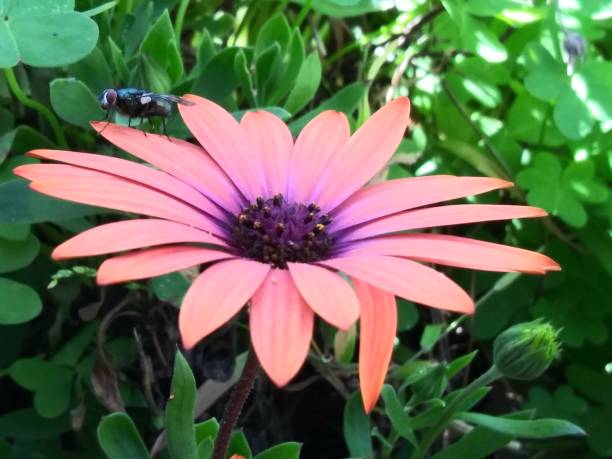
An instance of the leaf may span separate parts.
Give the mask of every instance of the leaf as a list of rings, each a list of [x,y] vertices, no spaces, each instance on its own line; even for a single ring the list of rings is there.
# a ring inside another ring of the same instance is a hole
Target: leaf
[[[0,240],[0,273],[5,273],[18,270],[27,266],[32,262],[37,255],[40,249],[40,241],[32,234],[30,234],[24,241],[18,241]]]
[[[385,412],[396,432],[402,437],[408,439],[414,446],[418,443],[415,435],[409,424],[410,420],[398,398],[396,393],[392,386],[385,384],[382,389],[381,394],[385,407]]]
[[[440,337],[443,329],[446,325],[443,323],[439,323],[437,324],[430,324],[426,325],[422,334],[420,341],[420,346],[422,349],[429,350],[433,347]]]
[[[50,90],[51,104],[56,113],[64,120],[84,128],[91,128],[90,122],[94,120],[99,120],[103,118],[105,112],[100,107],[99,103],[94,95],[88,87],[82,82],[75,79],[70,78],[68,79],[55,79],[50,84]]]
[[[290,42],[291,34],[291,30],[284,16],[279,15],[269,18],[258,32],[255,47],[255,58],[257,59],[272,46],[276,44],[285,47]]]
[[[88,15],[86,16],[92,17],[102,13],[115,7],[117,4],[119,0],[115,0],[113,1],[109,1],[98,6],[90,9],[86,11],[83,11],[83,14]]]
[[[366,87],[361,83],[354,83],[343,88],[316,108],[310,111],[296,120],[289,124],[291,132],[295,135],[300,132],[307,123],[318,114],[326,110],[334,110],[344,112],[347,116],[352,114],[358,106],[362,98],[366,93]]]
[[[296,442],[286,442],[274,446],[256,455],[253,459],[299,459],[300,452],[301,448],[301,444]]]
[[[374,12],[388,10],[394,6],[393,2],[382,0],[290,0],[295,3],[312,6],[313,9],[323,14],[338,18],[352,17]]]
[[[463,369],[469,365],[478,352],[476,349],[475,351],[459,357],[455,359],[446,365],[446,374],[449,379],[453,377],[457,374]]]
[[[398,314],[397,321],[397,332],[407,331],[411,329],[418,323],[419,315],[417,307],[413,303],[401,298],[397,298],[397,303]]]
[[[538,42],[534,42],[527,46],[524,51],[525,63],[528,73],[524,81],[526,89],[536,97],[542,100],[549,101],[556,99],[567,84],[569,79],[566,74],[565,66],[556,60],[544,46]]]
[[[93,321],[84,326],[66,343],[54,354],[51,360],[55,363],[71,367],[75,367],[79,361],[84,351],[91,342],[97,331],[98,323],[97,321]]]
[[[290,113],[296,113],[302,109],[314,96],[319,86],[321,79],[321,64],[317,53],[313,52],[305,59],[301,66],[294,86],[290,93],[284,106]]]
[[[182,301],[182,299],[190,285],[189,281],[179,272],[172,273],[156,277],[152,279],[152,285],[153,291],[158,298],[162,301],[168,302],[179,308]]]
[[[219,428],[219,424],[215,418],[212,418],[207,420],[200,423],[195,424],[195,434],[196,442],[199,444],[204,440],[208,438],[212,440],[216,439],[218,432]]]
[[[510,442],[514,437],[506,434],[493,431],[485,427],[480,426],[475,428],[463,436],[453,444],[446,446],[443,450],[431,457],[431,459],[454,459],[459,458],[484,459]],[[534,411],[522,411],[503,416],[503,418],[514,419],[528,419],[532,417]]]
[[[62,416],[52,419],[46,419],[39,416],[33,408],[26,408],[6,413],[0,416],[0,437],[5,437],[31,440],[55,438],[71,429],[70,418],[67,412]]]
[[[239,82],[235,71],[234,60],[239,48],[227,48],[214,56],[203,68],[201,73],[194,83],[191,90],[195,93],[219,103],[223,102],[238,86]]]
[[[0,226],[0,239],[4,239],[10,241],[24,241],[29,236],[31,229],[31,225],[27,224],[4,224]]]
[[[0,207],[2,211],[0,215],[0,223],[35,223],[67,220],[79,217],[107,212],[99,208],[77,204],[45,196],[29,189],[26,180],[12,180],[0,184]]]
[[[282,50],[280,44],[274,43],[259,56],[255,64],[255,72],[257,92],[257,100],[259,105],[265,105],[269,103],[268,97],[271,90],[275,88],[282,74],[282,68],[281,64],[282,58]]]
[[[557,419],[548,419],[522,420],[503,418],[479,413],[465,413],[458,413],[455,417],[470,423],[483,426],[493,431],[521,438],[537,439],[548,438],[570,435],[573,436],[583,436],[587,434],[579,427],[569,421]]]
[[[568,86],[561,93],[554,109],[554,120],[561,133],[570,139],[574,140],[582,138],[590,133],[595,123],[595,120],[585,102],[572,88]]]
[[[283,120],[288,120],[291,116],[291,114],[281,107],[269,106],[271,107],[264,107],[238,111],[231,113],[239,122],[241,120],[245,113],[252,111],[263,111],[261,110],[267,111],[275,115]]]
[[[88,56],[73,64],[69,68],[70,73],[78,80],[84,83],[90,89],[93,94],[98,94],[103,90],[109,88],[114,87],[111,71],[104,55],[100,49],[96,46]]]
[[[197,455],[198,459],[211,459],[214,448],[214,443],[212,439],[206,438],[198,444],[197,452],[198,456]]]
[[[228,447],[228,451],[227,453],[229,457],[234,454],[242,456],[247,459],[251,459],[252,455],[251,449],[248,443],[248,441],[243,431],[239,430],[234,432],[231,437]]]
[[[90,18],[83,14],[70,11],[65,11],[47,14],[35,14],[20,15],[11,17],[9,11],[9,19],[6,26],[10,29],[11,38],[17,50],[18,59],[28,65],[40,67],[57,67],[70,64],[79,60],[89,54],[96,44],[98,37],[98,29],[96,23]],[[17,62],[10,63],[6,56],[1,63],[3,67],[13,67]],[[14,52],[10,51],[12,57],[16,57]]]
[[[9,68],[14,66],[19,62],[20,56],[19,51],[14,41],[13,36],[7,21],[0,21],[0,68]]]
[[[128,415],[124,413],[114,413],[102,419],[98,427],[97,433],[98,441],[101,447],[108,459],[147,459],[150,457],[142,439],[134,423]]]
[[[172,457],[184,459],[197,459],[197,447],[193,420],[196,392],[195,378],[187,362],[181,353],[177,351],[175,356],[174,373],[172,380],[170,396],[166,405],[165,424],[168,442],[168,448]]]
[[[336,361],[340,363],[348,364],[353,360],[356,341],[356,324],[354,324],[346,330],[337,330],[334,336],[334,356]]]
[[[27,322],[39,315],[42,309],[42,302],[36,291],[27,285],[5,278],[0,278],[0,324],[5,325],[12,325]]]
[[[343,425],[343,431],[345,442],[348,448],[350,455],[354,457],[373,457],[373,449],[370,434],[370,424],[369,417],[365,414],[361,397],[360,392],[355,392],[346,403],[344,408]]]
[[[254,91],[252,78],[247,65],[247,59],[243,50],[239,50],[234,57],[234,69],[238,80],[242,90],[242,93],[246,98],[250,106],[254,107],[257,105]]]
[[[168,10],[163,12],[149,29],[140,47],[140,52],[145,53],[157,63],[161,68],[165,70],[173,83],[177,82],[184,72],[182,59],[172,25]]]
[[[305,49],[301,33],[300,33],[299,29],[295,29],[292,34],[290,43],[287,51],[289,55],[285,71],[283,73],[283,77],[276,87],[273,93],[269,98],[269,102],[273,104],[278,104],[279,102],[293,86],[300,70],[305,57]]]

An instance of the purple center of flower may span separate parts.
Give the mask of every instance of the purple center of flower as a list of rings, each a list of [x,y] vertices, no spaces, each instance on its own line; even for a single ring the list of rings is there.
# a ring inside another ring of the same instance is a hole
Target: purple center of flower
[[[244,208],[236,218],[233,235],[235,244],[243,253],[246,257],[270,264],[278,268],[286,268],[288,262],[313,262],[326,258],[331,250],[333,239],[328,233],[327,228],[332,219],[326,214],[321,214],[318,206],[313,203],[309,205],[285,201],[282,194],[278,194],[273,197],[266,199],[258,197],[255,202]]]

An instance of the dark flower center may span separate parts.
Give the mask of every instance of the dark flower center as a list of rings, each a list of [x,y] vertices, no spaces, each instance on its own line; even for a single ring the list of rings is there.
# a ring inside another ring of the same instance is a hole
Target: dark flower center
[[[239,214],[235,219],[233,227],[233,237],[234,243],[242,252],[244,256],[272,265],[278,268],[286,268],[288,262],[313,262],[326,258],[331,250],[333,239],[326,230],[331,220],[329,216],[320,212],[320,208],[314,203],[308,205],[300,203],[286,202],[282,194],[278,194],[273,197],[266,199],[259,197]]]

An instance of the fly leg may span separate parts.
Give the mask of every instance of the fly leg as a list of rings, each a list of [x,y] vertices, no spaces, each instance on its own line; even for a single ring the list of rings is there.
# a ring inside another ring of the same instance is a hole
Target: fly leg
[[[166,128],[166,122],[164,117],[162,115],[161,120],[163,134],[167,137],[168,141],[172,142],[171,138],[168,136]]]
[[[101,135],[102,133],[110,123],[110,110],[107,110],[105,118],[101,121],[106,121],[106,123],[103,127],[98,133],[98,135]]]
[[[141,116],[140,123],[141,129],[144,134],[145,137],[147,137],[147,133],[143,126],[144,122],[144,116]]]

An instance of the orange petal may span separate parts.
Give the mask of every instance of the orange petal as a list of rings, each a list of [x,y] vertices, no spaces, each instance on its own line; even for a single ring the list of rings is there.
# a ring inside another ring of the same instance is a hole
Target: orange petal
[[[240,123],[251,140],[260,147],[252,153],[260,153],[261,157],[251,159],[260,163],[266,177],[267,189],[266,196],[271,196],[281,193],[286,196],[290,161],[293,148],[293,139],[287,126],[280,118],[266,111],[252,111],[245,114]]]
[[[101,172],[121,178],[127,179],[163,192],[194,206],[218,218],[224,218],[225,214],[217,206],[195,189],[172,176],[164,172],[153,169],[144,165],[118,158],[95,154],[56,150],[33,150],[27,154],[37,158],[53,160]]]
[[[97,281],[99,285],[104,285],[154,277],[192,267],[209,262],[234,257],[227,253],[199,247],[171,246],[140,251],[107,259],[100,265],[97,275]]]
[[[439,309],[469,314],[474,312],[474,302],[457,284],[441,273],[431,268],[410,260],[388,256],[369,254],[347,254],[346,257],[330,259],[319,263],[342,271],[373,286],[409,300]]]
[[[511,182],[495,178],[481,177],[459,177],[442,175],[440,176],[427,176],[392,180],[366,187],[358,191],[338,208],[332,224],[334,229],[344,228],[410,209],[487,192],[493,190],[513,186]]]
[[[257,356],[263,368],[270,378],[277,386],[281,387],[288,383],[299,370],[307,356],[312,336],[314,317],[312,310],[301,297],[288,271],[281,269],[272,269],[263,284],[252,298],[252,304],[250,312],[250,326],[252,343]]]
[[[215,103],[199,96],[188,95],[184,97],[193,103],[193,105],[178,105],[182,118],[195,137],[229,176],[250,202],[254,202],[256,197],[262,196],[265,190],[261,184],[265,184],[265,176],[258,160],[262,154],[257,151],[260,147],[255,143],[251,142],[240,125],[231,114]]]
[[[323,209],[328,212],[332,210],[344,201],[382,169],[397,149],[409,122],[410,104],[409,100],[403,96],[388,103],[371,116],[333,157],[318,183],[314,201]],[[325,145],[328,139],[322,138],[318,140],[321,146]]]
[[[194,346],[202,339],[231,319],[246,303],[260,286],[270,270],[270,266],[259,262],[243,259],[234,259],[217,263],[203,271],[191,286],[184,298],[179,315],[179,328],[184,348],[190,348]]]
[[[57,246],[51,256],[57,260],[77,257],[92,256],[165,244],[190,242],[195,243],[213,244],[228,247],[225,242],[207,232],[195,228],[171,221],[154,219],[134,219],[101,225],[85,231]]]
[[[488,271],[507,272],[521,272],[543,274],[547,271],[560,270],[559,266],[554,260],[540,253],[509,246],[456,236],[437,234],[408,234],[404,235],[382,237],[356,242],[352,247],[352,253],[365,253],[406,257],[420,261],[464,268]]]
[[[350,127],[346,116],[340,112],[329,110],[321,113],[311,120],[303,129],[296,140],[290,168],[289,189],[288,193],[289,198],[297,202],[312,203],[312,194],[318,181],[323,173],[333,155],[337,153],[348,140],[350,136]]]
[[[289,271],[301,295],[316,313],[331,324],[341,329],[345,330],[355,323],[359,316],[359,304],[356,296],[350,285],[337,274],[325,268],[303,263],[288,263]]]
[[[361,310],[359,344],[359,380],[365,412],[369,413],[375,406],[384,382],[391,359],[396,332],[397,322],[397,309],[394,295],[383,290],[378,289],[366,283],[356,279],[352,279],[359,299]]]
[[[149,134],[145,137],[139,130],[105,122],[95,122],[91,125],[104,137],[118,147],[166,172],[196,189],[214,201],[222,207],[237,213],[244,205],[244,198],[227,175],[203,148],[180,139],[169,139],[164,136]]]
[[[366,223],[352,230],[347,236],[348,241],[389,233],[442,226],[501,220],[507,220],[517,218],[532,218],[546,216],[546,211],[535,207],[511,205],[461,204],[456,205],[449,205],[418,209],[388,216]]]
[[[29,185],[32,189],[54,197],[75,202],[168,219],[197,227],[206,231],[217,233],[219,227],[200,211],[164,193],[134,182],[103,173],[69,165],[53,164],[33,164],[21,166],[15,169],[15,173],[34,181]]]

